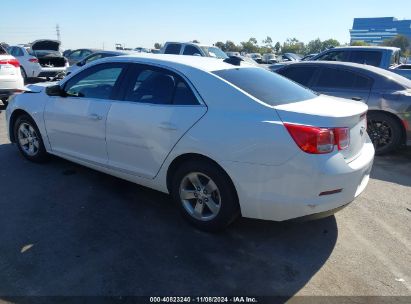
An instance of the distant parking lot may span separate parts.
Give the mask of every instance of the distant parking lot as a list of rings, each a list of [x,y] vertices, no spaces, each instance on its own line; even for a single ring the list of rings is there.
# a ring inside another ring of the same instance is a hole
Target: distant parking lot
[[[411,148],[390,155],[376,158],[371,181],[364,194],[351,205],[334,216],[322,220],[303,223],[276,223],[241,219],[223,233],[214,235],[197,231],[183,220],[168,196],[57,158],[44,165],[30,163],[22,158],[15,147],[7,141],[4,112],[0,114],[0,187],[1,191],[0,206],[0,302],[9,296],[28,295],[203,295],[241,294],[258,295],[299,295],[390,296],[411,295]]]

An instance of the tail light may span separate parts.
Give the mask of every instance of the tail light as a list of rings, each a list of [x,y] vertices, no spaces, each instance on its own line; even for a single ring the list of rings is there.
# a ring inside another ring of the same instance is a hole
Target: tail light
[[[29,62],[35,63],[38,63],[40,61],[36,58],[31,58],[30,57]]]
[[[20,65],[18,61],[19,60],[12,58],[14,59],[8,59],[0,60],[0,65],[3,65],[8,64],[12,65],[17,68],[21,66]]]
[[[349,128],[322,128],[309,126],[290,124],[286,123],[284,124],[291,136],[299,147],[303,151],[310,154],[323,154],[330,153],[334,150],[334,146],[337,144],[338,150],[343,150],[349,147],[350,137]]]

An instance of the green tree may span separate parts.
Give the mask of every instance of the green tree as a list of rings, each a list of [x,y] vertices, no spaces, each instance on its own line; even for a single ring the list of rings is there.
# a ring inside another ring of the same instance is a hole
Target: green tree
[[[260,51],[260,49],[258,45],[256,44],[258,43],[256,39],[254,38],[250,38],[249,41],[245,42],[241,42],[242,50],[248,53],[256,53]]]
[[[353,41],[349,44],[352,46],[368,46],[368,44],[366,42],[362,41]]]
[[[323,49],[323,42],[318,38],[316,39],[311,41],[306,45],[305,52],[307,54],[320,53]]]
[[[276,53],[279,53],[281,49],[281,45],[280,42],[276,42],[275,46],[274,47]]]
[[[225,45],[225,49],[228,51],[235,52],[241,52],[242,50],[241,46],[236,45],[234,42],[227,40],[229,41],[226,41]]]
[[[282,53],[287,53],[304,54],[305,50],[305,46],[304,43],[295,38],[289,39],[291,38],[287,38],[287,39],[283,44],[282,49]]]
[[[155,49],[161,49],[162,48],[162,44],[158,43],[155,43],[154,46]]]
[[[199,45],[200,41],[199,41],[195,39],[196,40],[191,41],[194,43],[198,43]]]
[[[334,39],[328,39],[322,42],[322,50],[328,49],[334,47],[340,46],[340,45],[339,41],[338,41]]]
[[[268,53],[266,52],[270,53],[272,52],[274,48],[273,45],[273,41],[271,37],[270,36],[266,36],[268,37],[261,42],[264,44],[264,49],[265,49],[263,53]]]
[[[411,44],[409,39],[406,36],[402,35],[398,35],[388,40],[385,40],[382,44],[382,45],[387,46],[391,46],[400,48],[402,53],[406,53],[410,47]]]
[[[220,41],[218,42],[217,43],[216,41],[215,46],[219,48],[223,51],[228,51],[225,47],[225,43],[224,43]]]

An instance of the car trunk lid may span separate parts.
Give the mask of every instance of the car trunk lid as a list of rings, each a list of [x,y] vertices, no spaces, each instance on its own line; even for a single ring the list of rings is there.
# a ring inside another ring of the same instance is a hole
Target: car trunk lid
[[[32,50],[44,50],[59,51],[60,43],[60,41],[56,40],[52,40],[44,39],[42,40],[37,40],[33,42],[31,46]]]
[[[274,107],[281,119],[284,123],[295,124],[325,128],[348,128],[350,132],[350,144],[348,148],[340,151],[348,163],[360,155],[367,136],[366,129],[366,113],[368,109],[367,105],[361,102],[332,97],[324,95],[321,95],[313,99],[280,105]]]

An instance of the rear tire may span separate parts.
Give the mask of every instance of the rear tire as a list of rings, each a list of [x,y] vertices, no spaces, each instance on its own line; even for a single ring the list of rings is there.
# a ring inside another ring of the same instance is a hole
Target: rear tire
[[[27,159],[33,162],[39,163],[43,163],[49,159],[49,155],[46,150],[42,139],[41,134],[32,118],[27,115],[20,115],[17,119],[13,127],[15,141],[16,141],[18,148],[23,156]]]
[[[26,84],[27,79],[27,75],[23,67],[21,66],[20,65],[21,75],[24,81],[24,84]]]
[[[402,133],[402,129],[400,123],[394,118],[389,115],[379,112],[372,112],[368,114],[368,129],[367,131],[374,145],[376,151],[376,155],[381,155],[389,153],[399,148],[401,144]]]
[[[225,228],[231,223],[240,215],[240,211],[236,191],[228,175],[219,167],[210,161],[192,160],[184,163],[177,169],[172,179],[171,192],[173,199],[177,203],[184,218],[201,230],[209,232],[216,232]]]

